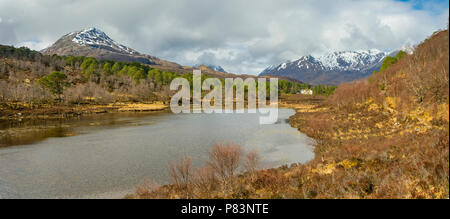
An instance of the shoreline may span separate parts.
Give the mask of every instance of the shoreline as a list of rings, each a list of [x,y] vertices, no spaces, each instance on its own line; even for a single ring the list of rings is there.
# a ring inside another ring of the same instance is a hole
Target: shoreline
[[[100,104],[67,105],[44,105],[34,108],[26,108],[23,103],[22,106],[15,106],[20,109],[14,109],[0,106],[0,122],[31,120],[60,119],[71,118],[79,116],[100,114],[130,112],[161,112],[169,109],[171,105],[160,102],[147,103],[143,102],[129,103],[124,102],[122,103]],[[293,107],[280,101],[279,100],[278,105],[279,108],[293,108]],[[247,109],[248,106],[246,101],[243,108]],[[191,110],[195,110],[192,107],[191,105]]]
[[[136,112],[159,112],[167,110],[170,106],[161,102],[156,102],[154,103],[118,103],[101,105],[99,104],[92,104],[73,106],[67,106],[63,105],[57,106],[51,106],[47,105],[42,107],[31,109],[20,109],[20,110],[0,108],[1,112],[0,117],[0,122],[4,121],[6,122],[11,121],[24,120],[61,119],[69,118],[86,115],[105,114],[109,113]]]

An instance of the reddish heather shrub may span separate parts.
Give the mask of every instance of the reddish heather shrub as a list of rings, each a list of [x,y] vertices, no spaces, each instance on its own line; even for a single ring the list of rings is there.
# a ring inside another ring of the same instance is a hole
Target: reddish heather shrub
[[[327,102],[341,110],[348,112],[353,111],[356,107],[356,103],[361,103],[366,101],[369,97],[373,96],[371,92],[371,87],[365,79],[360,81],[350,82],[341,84],[331,96],[327,100]]]

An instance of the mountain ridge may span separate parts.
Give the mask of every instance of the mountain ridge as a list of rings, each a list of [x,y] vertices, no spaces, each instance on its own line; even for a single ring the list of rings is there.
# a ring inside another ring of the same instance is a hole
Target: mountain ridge
[[[378,70],[384,59],[389,53],[380,51],[376,49],[370,49],[372,50],[341,51],[331,52],[322,56],[315,56],[309,55],[303,56],[296,60],[284,62],[276,66],[272,65],[267,68],[260,73],[259,76],[283,76],[288,77],[313,84],[336,84],[366,77],[370,75],[374,70]]]
[[[215,71],[226,73],[228,73],[228,72],[224,70],[222,66],[218,65],[206,64],[197,64],[191,67],[196,68],[203,66],[205,66]]]

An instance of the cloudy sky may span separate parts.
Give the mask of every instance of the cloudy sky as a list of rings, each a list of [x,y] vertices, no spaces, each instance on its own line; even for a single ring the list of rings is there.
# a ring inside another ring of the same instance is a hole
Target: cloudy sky
[[[308,54],[319,55],[330,51],[366,49],[375,48],[387,51],[399,48],[405,44],[416,44],[437,30],[447,27],[449,10],[448,0],[357,0],[204,0],[132,0],[124,1],[102,0],[0,0],[0,44],[20,46],[24,45],[33,49],[40,50],[50,45],[64,34],[90,27],[96,27],[104,31],[113,39],[138,51],[189,66],[199,63],[222,65],[228,72],[256,74],[269,65],[295,59]]]

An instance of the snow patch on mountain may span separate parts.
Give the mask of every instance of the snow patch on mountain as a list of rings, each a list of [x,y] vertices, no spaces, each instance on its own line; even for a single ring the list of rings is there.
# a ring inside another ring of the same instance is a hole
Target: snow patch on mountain
[[[278,67],[277,71],[278,70],[286,69],[287,65],[287,63],[283,63]]]
[[[70,36],[75,35],[71,41],[80,45],[88,45],[92,47],[108,47],[114,50],[116,50],[125,53],[131,54],[135,54],[138,53],[134,50],[130,48],[120,44],[113,40],[107,35],[102,31],[96,28],[88,28],[90,29],[85,29],[81,31],[75,32],[68,34]]]
[[[386,57],[388,53],[384,52],[374,49],[370,50],[364,51],[348,51],[334,52],[315,58],[328,70],[360,70],[370,65],[378,62]]]

